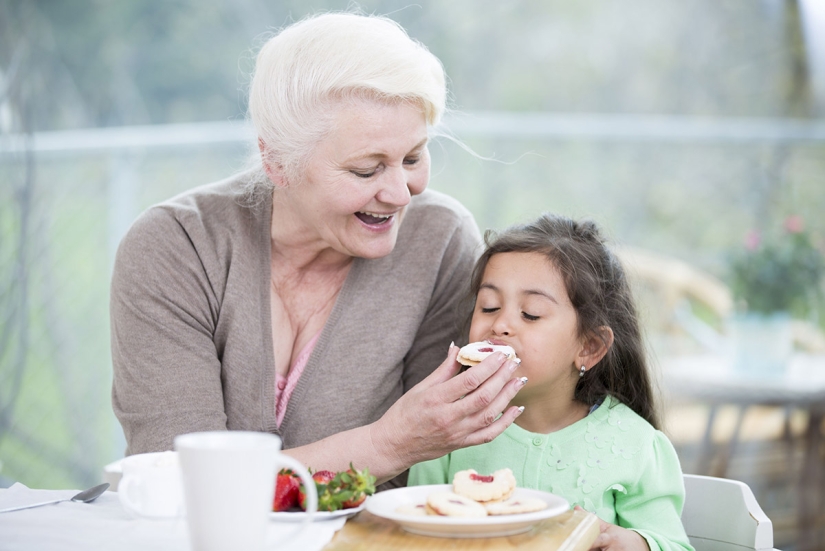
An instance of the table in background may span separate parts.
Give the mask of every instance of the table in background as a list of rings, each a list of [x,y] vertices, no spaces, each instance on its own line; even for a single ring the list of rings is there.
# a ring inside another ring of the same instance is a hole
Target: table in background
[[[544,551],[586,551],[599,534],[599,521],[594,515],[581,511],[569,511],[558,516],[541,522],[524,534],[506,537],[462,539],[442,538],[414,535],[405,531],[392,521],[376,516],[364,511],[348,521],[344,528],[337,532],[331,542],[324,547],[324,551],[383,551],[389,549],[411,551],[426,550],[430,551],[457,550],[509,551],[517,548],[521,551],[539,550]]]
[[[825,418],[825,354],[800,354],[793,355],[784,371],[771,376],[755,377],[740,369],[735,369],[731,357],[719,355],[701,355],[666,358],[661,361],[665,387],[671,396],[708,403],[711,408],[699,456],[699,471],[707,468],[712,447],[711,437],[717,406],[731,404],[742,408],[727,455],[720,468],[712,473],[716,476],[725,477],[727,461],[735,446],[745,409],[751,406],[774,406],[807,411],[808,423],[804,437],[803,465],[798,484],[799,493],[798,512],[800,538],[797,551],[821,551],[825,543],[817,522],[823,506],[820,493],[823,486],[822,425]]]

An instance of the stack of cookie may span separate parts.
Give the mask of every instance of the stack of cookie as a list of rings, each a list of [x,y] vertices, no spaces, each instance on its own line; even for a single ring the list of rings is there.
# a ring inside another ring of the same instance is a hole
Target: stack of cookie
[[[533,512],[545,509],[547,505],[545,501],[537,498],[514,498],[513,494],[516,488],[516,481],[512,471],[508,468],[496,471],[490,475],[481,475],[472,469],[457,472],[453,478],[452,492],[448,491],[433,492],[427,498],[426,505],[405,505],[397,511],[407,514],[448,516],[453,517],[482,517],[490,515],[503,515]]]

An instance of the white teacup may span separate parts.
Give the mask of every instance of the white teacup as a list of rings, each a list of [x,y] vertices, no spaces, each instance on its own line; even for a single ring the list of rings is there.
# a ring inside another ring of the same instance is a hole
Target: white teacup
[[[157,519],[178,517],[184,515],[183,487],[177,452],[165,451],[132,455],[122,461],[122,477],[118,486],[118,495],[121,503],[126,510],[137,516]]]
[[[300,476],[307,491],[307,513],[303,525],[297,527],[292,536],[306,528],[318,506],[315,484],[308,472],[298,461],[280,453],[281,439],[271,433],[239,431],[216,431],[186,434],[175,437],[174,446],[178,452],[183,477],[188,526],[191,546],[194,551],[223,551],[233,549],[248,551],[262,551],[265,547],[268,518],[272,508],[277,472],[282,468],[289,468]]]

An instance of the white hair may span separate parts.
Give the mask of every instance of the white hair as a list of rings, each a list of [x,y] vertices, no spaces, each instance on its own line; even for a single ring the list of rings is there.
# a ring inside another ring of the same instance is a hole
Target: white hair
[[[443,65],[425,46],[411,38],[399,24],[386,17],[348,13],[324,13],[311,16],[285,28],[266,42],[258,53],[250,89],[248,114],[263,145],[263,161],[282,170],[288,181],[297,180],[313,148],[331,128],[330,113],[335,102],[365,99],[389,102],[409,102],[421,109],[429,126],[436,126],[445,112],[447,93]]]

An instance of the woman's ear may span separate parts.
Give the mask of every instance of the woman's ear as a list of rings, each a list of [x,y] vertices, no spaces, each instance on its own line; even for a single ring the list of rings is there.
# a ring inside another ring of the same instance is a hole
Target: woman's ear
[[[262,164],[265,172],[267,176],[276,188],[287,188],[287,183],[286,179],[284,176],[282,167],[279,165],[274,165],[269,158],[267,147],[263,139],[259,137],[258,142],[259,150],[261,154]]]
[[[614,341],[614,337],[612,329],[608,326],[600,326],[595,333],[589,335],[585,340],[577,358],[577,368],[583,366],[588,370],[598,363],[607,353]]]

